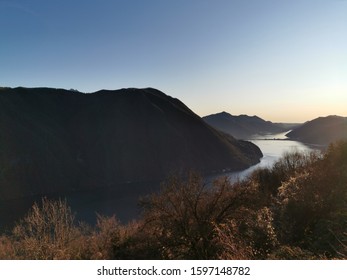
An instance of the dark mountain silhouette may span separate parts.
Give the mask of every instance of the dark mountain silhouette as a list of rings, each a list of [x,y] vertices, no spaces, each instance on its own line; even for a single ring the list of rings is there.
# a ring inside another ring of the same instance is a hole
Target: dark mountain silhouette
[[[297,128],[285,135],[291,139],[300,141],[306,143],[314,144],[327,145],[332,142],[342,139],[347,139],[347,117],[335,116],[329,116],[325,117],[320,117],[308,122]]]
[[[243,115],[235,116],[225,112],[214,114],[203,117],[203,120],[210,125],[219,130],[229,134],[238,139],[248,139],[255,135],[261,135],[274,133],[278,133],[286,131],[285,127],[277,125],[269,121],[266,121],[256,116],[251,116]]]
[[[236,140],[231,136],[218,132],[203,121],[180,101],[152,88],[142,89],[124,89],[113,91],[102,90],[91,94],[84,94],[77,91],[45,88],[1,88],[0,96],[0,199],[10,199],[28,196],[74,191],[82,191],[116,187],[121,185],[126,189],[129,183],[162,180],[172,173],[183,173],[193,169],[204,174],[218,172],[223,169],[234,170],[244,169],[258,162],[262,154],[258,147],[249,142]]]

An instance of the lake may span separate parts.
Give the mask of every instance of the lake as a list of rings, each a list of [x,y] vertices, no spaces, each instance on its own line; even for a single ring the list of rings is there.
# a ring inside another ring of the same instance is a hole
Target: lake
[[[284,153],[296,151],[305,152],[310,152],[314,150],[319,150],[319,147],[309,146],[297,141],[290,140],[285,136],[288,132],[278,134],[258,135],[249,140],[260,148],[263,154],[263,157],[259,163],[243,171],[237,172],[233,172],[222,174],[228,177],[232,181],[241,180],[249,176],[252,172],[258,168],[263,168],[270,167],[277,161],[281,158]]]
[[[96,212],[108,216],[115,214],[120,221],[125,223],[138,217],[140,213],[138,202],[139,196],[145,196],[159,189],[159,182],[149,182],[147,183],[132,183],[120,185],[116,188],[112,188],[86,191],[82,193],[72,193],[49,197],[51,199],[57,199],[60,197],[66,198],[68,203],[76,214],[76,219],[88,222],[93,225],[96,220]],[[296,141],[286,140],[285,133],[282,134],[257,136],[250,140],[260,148],[264,156],[258,164],[240,172],[235,172],[225,173],[206,178],[207,183],[219,176],[227,176],[232,181],[245,178],[256,169],[260,167],[271,167],[285,152],[296,151],[308,152],[316,149]],[[40,201],[41,197],[32,197],[2,202],[0,204],[0,231],[6,225],[12,228],[13,222],[24,216],[30,208],[34,201]]]

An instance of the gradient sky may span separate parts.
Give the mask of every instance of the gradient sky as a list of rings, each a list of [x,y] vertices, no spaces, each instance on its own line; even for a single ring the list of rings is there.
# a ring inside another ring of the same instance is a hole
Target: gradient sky
[[[9,86],[74,88],[84,92],[92,92],[103,88],[114,89],[129,87],[153,87],[181,100],[195,112],[201,116],[222,111],[238,114],[257,115],[270,121],[300,122],[332,114],[347,116],[347,0],[209,0],[71,0],[67,1],[51,0],[18,0],[0,1],[0,86]]]

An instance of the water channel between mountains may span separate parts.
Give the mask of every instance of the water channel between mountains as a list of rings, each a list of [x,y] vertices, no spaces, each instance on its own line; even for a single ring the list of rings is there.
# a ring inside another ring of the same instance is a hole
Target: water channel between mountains
[[[108,216],[115,215],[120,221],[125,223],[139,217],[140,211],[138,204],[139,197],[143,197],[159,189],[159,182],[149,182],[147,183],[130,183],[116,188],[99,190],[94,190],[78,193],[66,194],[65,196],[69,205],[76,214],[76,220],[83,221],[94,224],[96,220],[96,213]],[[284,137],[285,133],[275,135],[257,136],[250,140],[260,148],[264,156],[259,163],[245,170],[238,172],[225,173],[208,177],[206,180],[210,181],[220,176],[227,176],[231,181],[242,180],[252,173],[255,169],[265,167],[271,167],[284,153],[294,151],[309,152],[317,148],[303,144],[301,142],[289,140]],[[34,201],[40,201],[39,197],[33,197],[1,202],[0,205],[0,231],[3,231],[6,227],[13,227],[13,222],[24,216],[30,208]],[[54,196],[47,198],[54,199],[65,197],[64,195]]]

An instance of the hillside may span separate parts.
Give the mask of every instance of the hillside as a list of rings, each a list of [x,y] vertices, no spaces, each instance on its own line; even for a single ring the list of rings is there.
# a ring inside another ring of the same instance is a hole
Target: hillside
[[[297,128],[288,133],[286,136],[294,140],[297,140],[306,143],[314,144],[327,145],[332,142],[342,139],[347,139],[347,118],[338,116],[329,116],[325,117],[320,117],[308,122]]]
[[[41,88],[30,89],[26,88],[1,88],[0,96],[0,198],[7,199],[54,193],[112,188],[125,183],[162,180],[172,173],[182,174],[188,170],[193,169],[205,174],[219,171],[223,169],[238,170],[246,168],[258,162],[262,154],[258,147],[248,142],[236,140],[215,130],[206,124],[195,114],[181,102],[155,89],[124,89],[113,91],[102,90],[91,94],[87,94],[59,89]]]
[[[275,124],[269,121],[266,121],[256,116],[251,116],[243,115],[235,116],[225,112],[214,114],[203,117],[203,120],[210,125],[219,130],[229,134],[238,139],[248,139],[255,135],[259,135],[270,134],[278,133],[286,131],[284,127]]]
[[[347,158],[347,141],[341,141],[330,146],[324,154],[313,153],[309,154],[296,151],[286,154],[271,167],[257,169],[245,180],[232,183],[226,178],[220,178],[209,185],[200,177],[193,173],[183,180],[178,177],[171,178],[164,183],[160,192],[146,197],[142,202],[142,213],[138,219],[127,224],[120,224],[115,216],[98,216],[97,226],[87,227],[77,222],[69,205],[65,201],[44,199],[39,203],[35,203],[22,219],[7,232],[0,234],[0,259],[30,259],[70,259],[157,260],[189,260],[193,259],[218,260],[276,259],[281,260],[328,260],[347,259],[347,178],[346,174]]]

